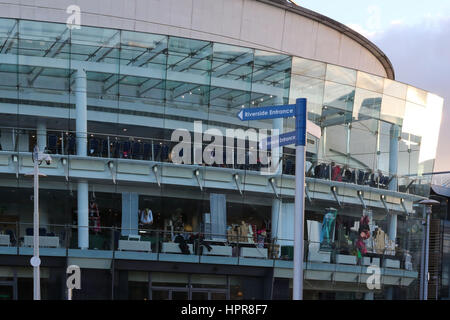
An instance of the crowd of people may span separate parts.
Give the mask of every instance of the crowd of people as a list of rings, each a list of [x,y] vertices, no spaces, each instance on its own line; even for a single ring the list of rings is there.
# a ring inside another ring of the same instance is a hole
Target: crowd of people
[[[129,138],[111,138],[90,136],[88,140],[87,152],[88,156],[144,160],[163,162],[169,162],[171,159],[171,150],[175,144],[166,141],[150,140],[143,141],[139,139]],[[351,168],[347,165],[340,166],[334,162],[326,163],[318,163],[314,165],[308,160],[306,163],[306,176],[321,179],[325,179],[335,181],[352,183],[387,189],[392,178],[384,174],[379,170],[375,171],[370,169],[359,169]],[[234,151],[234,164],[227,163],[226,154],[224,151],[222,164],[213,163],[209,166],[255,171],[260,171],[264,166],[258,157],[254,157],[252,153],[256,152],[250,149],[246,150],[244,163],[238,163],[237,152],[236,148]],[[63,143],[61,138],[53,134],[49,134],[48,141],[47,152],[54,154],[62,154]],[[295,161],[293,156],[289,155],[283,157],[282,173],[288,175],[295,175]],[[74,134],[68,134],[65,140],[64,150],[64,154],[76,155],[76,142]],[[213,151],[211,157],[215,156]]]
[[[306,176],[319,179],[324,179],[334,181],[352,183],[360,185],[367,185],[374,187],[387,189],[393,177],[386,175],[380,170],[375,171],[371,169],[359,169],[351,168],[347,165],[340,166],[334,162],[326,163],[318,163],[314,166],[310,161],[306,161],[305,172]],[[295,165],[292,159],[287,159],[284,163],[283,174],[295,175]]]

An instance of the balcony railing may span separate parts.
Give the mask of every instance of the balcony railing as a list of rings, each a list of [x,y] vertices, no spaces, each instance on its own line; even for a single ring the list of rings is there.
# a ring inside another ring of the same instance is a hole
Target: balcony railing
[[[325,180],[349,183],[381,189],[386,189],[423,196],[428,196],[427,188],[431,181],[431,176],[393,175],[383,171],[364,167],[355,168],[343,163],[326,159],[318,159],[314,156],[307,156],[306,173],[307,177]],[[121,159],[129,159],[162,162],[172,162],[172,151],[176,143],[165,139],[134,137],[119,135],[106,135],[95,133],[87,133],[87,155],[91,157]],[[254,157],[252,153],[258,155],[258,150],[247,147],[243,149],[238,147],[236,142],[233,151],[233,163],[227,163],[226,154],[227,148],[223,148],[223,160],[221,164],[214,163],[210,165],[202,164],[206,166],[228,168],[240,170],[259,171],[268,165],[262,163],[258,156]],[[76,132],[62,131],[48,131],[45,137],[46,145],[45,152],[51,154],[72,156],[77,154],[76,145]],[[31,152],[37,139],[35,129],[0,128],[5,135],[11,135],[12,143],[0,147],[0,151],[19,152]],[[282,175],[295,175],[295,157],[292,153],[284,152],[280,158]],[[19,139],[23,139],[24,135],[28,135],[25,150],[24,143],[19,144]],[[195,144],[191,144],[191,154],[193,158]],[[202,155],[205,147],[209,144],[202,144]],[[245,155],[238,159],[238,154]],[[270,150],[268,156],[269,160],[271,156]]]
[[[127,229],[115,227],[107,227],[89,226],[89,250],[100,252],[109,252],[117,258],[129,252],[146,256],[155,261],[166,260],[171,256],[178,255],[177,261],[196,262],[208,260],[214,261],[217,257],[228,259],[236,264],[249,259],[256,263],[260,262],[264,266],[274,265],[275,261],[292,261],[294,253],[294,243],[292,239],[270,238],[270,234],[259,233],[252,235],[243,235],[230,231],[225,234],[213,234],[144,228],[134,229]],[[323,265],[343,265],[367,267],[375,266],[416,272],[419,268],[418,260],[412,257],[422,250],[419,245],[410,246],[411,251],[401,248],[387,248],[377,247],[358,258],[356,240],[343,242],[335,241],[325,247],[321,242],[304,240],[304,261],[308,263],[319,263]],[[78,249],[78,226],[72,225],[42,224],[39,229],[39,237],[40,247],[47,249],[41,251],[42,256],[52,249],[64,256],[70,255],[70,251]],[[32,255],[33,239],[33,225],[29,223],[0,222],[0,253],[19,254]],[[421,239],[416,239],[418,244]]]

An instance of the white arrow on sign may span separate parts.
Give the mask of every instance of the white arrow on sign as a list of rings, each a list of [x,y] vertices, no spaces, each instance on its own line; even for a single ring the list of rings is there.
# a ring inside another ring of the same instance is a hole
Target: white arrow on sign
[[[243,116],[244,112],[242,109],[238,114],[239,119],[242,121],[243,120]]]

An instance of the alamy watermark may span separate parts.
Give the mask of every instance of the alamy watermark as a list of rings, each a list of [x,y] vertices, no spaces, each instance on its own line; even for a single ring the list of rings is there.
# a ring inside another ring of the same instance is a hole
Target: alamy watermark
[[[71,30],[76,29],[81,29],[81,9],[79,6],[75,5],[71,5],[67,7],[66,12],[66,13],[70,15],[67,19],[66,23],[67,27]]]
[[[173,131],[171,138],[171,142],[177,142],[171,152],[171,159],[174,164],[221,165],[259,165],[261,175],[271,175],[279,172],[281,154],[278,141],[279,129],[271,129],[270,136],[268,129],[261,129],[257,130],[252,128],[246,130],[240,129],[225,129],[225,133],[221,130],[217,128],[210,128],[204,131],[202,121],[194,121],[194,138],[188,129],[177,129]],[[270,150],[266,149],[268,138],[270,141]],[[210,143],[203,149],[204,142]]]
[[[367,273],[372,275],[367,278],[366,283],[368,289],[371,290],[377,290],[381,289],[381,270],[378,266],[374,265],[370,265],[367,269]]]

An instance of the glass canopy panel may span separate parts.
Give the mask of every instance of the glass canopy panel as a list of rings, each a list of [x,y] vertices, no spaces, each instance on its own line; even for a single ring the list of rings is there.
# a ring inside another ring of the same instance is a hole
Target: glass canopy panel
[[[164,36],[126,31],[122,31],[121,40],[121,65],[140,67],[156,68],[161,70],[166,68],[167,54],[168,37]]]
[[[391,132],[392,124],[384,121],[379,121],[379,146],[378,165],[378,169],[381,170],[384,175],[389,175],[390,148],[391,138]],[[400,137],[398,137],[393,141],[398,142]],[[397,131],[399,132],[402,130],[400,129]]]
[[[379,93],[383,93],[384,85],[384,78],[377,76],[368,74],[364,72],[358,71],[357,74],[357,79],[356,86],[359,88],[366,89],[372,91],[378,92]]]
[[[327,161],[325,162],[335,161],[337,164],[342,165],[348,164],[348,154],[349,152],[347,140],[349,136],[349,128],[347,124],[340,124],[336,125],[327,126],[324,130],[324,135],[321,139],[321,147],[319,147],[319,153],[318,158],[319,162]]]
[[[427,173],[433,171],[434,163],[436,156],[437,149],[443,109],[443,98],[427,92],[427,98],[426,113],[422,125],[424,128],[422,139],[422,144],[420,149],[419,162],[421,165],[421,171]]]
[[[351,126],[350,141],[350,160],[354,163],[350,164],[356,168],[365,169],[377,170],[377,145],[379,121],[374,119],[368,119],[360,121],[353,122]]]
[[[114,64],[119,64],[120,33],[121,32],[117,30],[100,28],[88,27],[83,26],[81,29],[73,29],[71,37],[72,42],[71,51],[71,58],[74,60],[98,62]]]
[[[355,88],[351,86],[343,85],[332,82],[326,81],[325,86],[324,100],[320,122],[320,126],[323,127],[348,123],[352,121],[352,113],[355,94]]]
[[[9,95],[12,96],[14,95],[17,96],[18,74],[18,66],[16,65],[4,64],[0,64],[0,87],[4,90],[14,91],[14,94],[12,93]]]
[[[0,18],[0,38],[7,38],[10,36],[15,34],[14,30],[15,31],[17,32],[17,20],[13,19],[6,19],[2,18],[1,20]]]
[[[17,20],[9,19],[0,19],[0,54],[16,54],[15,47],[17,45],[18,33],[18,24]]]
[[[389,79],[384,79],[384,88],[383,93],[390,96],[405,100],[407,92],[408,86],[402,83]]]
[[[422,106],[410,102],[406,102],[405,113],[403,124],[402,132],[407,134],[411,134],[417,136],[423,136],[425,130],[430,128],[424,128],[423,122],[426,117],[426,108]]]
[[[420,174],[425,172],[423,169],[432,170],[436,154],[442,108],[442,98],[437,97],[434,107],[424,107],[410,102],[406,102],[405,120],[404,118],[402,140],[406,145],[409,155],[409,174]]]
[[[315,61],[294,57],[293,56],[292,65],[292,73],[294,74],[307,76],[322,79],[324,79],[326,74],[326,63]]]
[[[211,111],[227,112],[232,109],[235,110],[248,106],[250,98],[250,91],[228,89],[228,88],[215,87],[211,87],[210,96],[210,105]]]
[[[324,102],[324,106],[330,107],[351,112],[353,111],[353,106],[355,95],[355,88],[351,86],[343,85],[328,81],[326,81],[325,84]]]
[[[357,85],[356,84],[356,78],[357,74],[356,70],[346,68],[334,65],[328,64],[326,70],[326,80],[328,81],[332,81],[338,83],[353,86]]]
[[[187,74],[208,75],[211,69],[212,52],[212,43],[204,41],[173,37],[169,37],[167,66],[168,70]]]
[[[18,77],[19,85],[23,88],[33,88],[29,93],[35,92],[37,97],[39,94],[35,89],[47,90],[47,92],[51,92],[53,94],[59,93],[61,95],[65,95],[69,89],[69,84],[68,79],[70,75],[69,63],[67,63],[67,69],[52,68],[46,67],[47,68],[37,67],[33,68],[29,67],[24,68],[29,72],[21,71]],[[52,100],[49,96],[48,99]]]
[[[166,86],[166,105],[171,107],[184,109],[193,110],[207,112],[209,100],[209,86],[205,86],[187,83],[183,82],[171,81],[167,81]],[[195,118],[194,113],[191,117]]]
[[[252,74],[253,68],[254,53],[252,49],[222,44],[215,43],[213,47],[212,77],[217,78],[235,80],[246,82],[250,82]]]
[[[382,101],[381,105],[380,118],[381,119],[388,122],[400,125],[402,125],[405,114],[405,107],[406,103],[405,100],[393,97],[389,95],[383,95]]]
[[[322,112],[323,101],[324,87],[325,86],[324,81],[320,79],[302,76],[293,74],[292,76],[290,94],[290,103],[294,104],[297,98],[307,98],[308,119],[319,125],[321,120]]]
[[[379,120],[382,101],[382,95],[378,93],[372,91],[356,88],[355,101],[353,109],[353,121],[358,120],[358,121],[363,120],[374,118]]]
[[[408,86],[406,100],[412,103],[423,106],[426,106],[427,102],[427,92],[423,90],[410,86]]]
[[[2,150],[7,151],[14,151],[13,140],[13,133],[12,128],[16,127],[18,123],[18,107],[17,103],[18,95],[17,87],[18,83],[18,65],[2,64],[0,60],[0,92],[1,92],[0,125],[8,129],[2,129],[0,138]],[[18,40],[18,20],[12,19],[0,19],[0,55],[3,54],[17,55]]]
[[[60,24],[30,21],[21,20],[19,23],[19,46],[21,55],[46,57],[53,58],[67,58],[68,49],[70,42],[70,31],[65,24]]]
[[[289,82],[291,70],[291,58],[288,56],[259,50],[255,50],[254,57],[254,65],[252,79],[252,85],[259,84],[271,87],[284,88],[282,89],[289,88]]]

